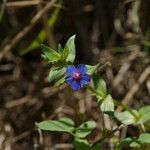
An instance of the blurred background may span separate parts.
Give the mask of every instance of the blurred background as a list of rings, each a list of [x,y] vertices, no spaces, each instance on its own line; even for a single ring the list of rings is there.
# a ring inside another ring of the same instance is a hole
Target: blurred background
[[[38,131],[34,130],[35,123],[47,119],[57,119],[64,116],[70,117],[79,125],[82,121],[94,119],[98,124],[98,130],[102,130],[103,128],[112,129],[114,125],[112,121],[99,112],[95,98],[91,96],[90,91],[84,89],[77,92],[72,91],[69,86],[63,85],[59,87],[54,87],[48,83],[47,77],[51,66],[41,58],[41,51],[40,44],[42,43],[56,50],[58,43],[64,44],[70,36],[76,34],[76,64],[83,63],[93,65],[99,62],[103,64],[108,61],[111,63],[111,66],[107,66],[99,73],[105,80],[110,93],[118,100],[122,101],[133,108],[138,108],[145,105],[150,104],[150,12],[150,0],[59,0],[1,0],[0,5],[0,149],[3,150],[39,150],[43,150],[72,149],[70,144],[73,138],[67,134],[51,133]],[[122,136],[137,136],[136,128],[131,126],[124,131]],[[110,141],[105,141],[106,149],[110,150]],[[94,141],[97,137],[96,131],[90,139]],[[117,111],[122,111],[118,107]]]

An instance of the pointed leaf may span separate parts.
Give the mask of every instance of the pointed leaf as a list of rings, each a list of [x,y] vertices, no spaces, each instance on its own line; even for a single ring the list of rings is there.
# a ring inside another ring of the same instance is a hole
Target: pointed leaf
[[[128,125],[131,124],[135,124],[136,123],[136,119],[135,118],[130,112],[126,111],[122,112],[120,112],[115,114],[115,116],[118,120],[124,124]],[[138,116],[138,112],[135,110],[133,110],[135,114],[136,113]]]
[[[65,81],[65,77],[67,76],[65,76],[61,77],[58,81],[55,82],[54,86],[58,86],[64,83]]]
[[[139,144],[138,138],[134,137],[130,137],[126,138],[122,140],[121,141],[119,145],[120,148],[131,147],[140,147],[140,142]]]
[[[138,122],[140,123],[144,123],[148,121],[150,121],[150,105],[146,106],[145,106],[141,108],[140,108],[138,112],[139,112],[140,118]]]
[[[100,106],[101,111],[104,112],[114,112],[114,103],[112,98],[110,94],[106,96],[106,97],[102,102]]]
[[[138,140],[143,143],[150,144],[150,133],[144,133],[140,135]]]
[[[97,75],[94,75],[94,77],[93,77],[93,83],[94,83],[94,86],[96,90],[100,95],[97,95],[97,97],[102,97],[102,98],[105,97],[107,93],[107,87],[106,87],[106,82],[100,76]],[[100,96],[101,95],[101,96]]]
[[[96,128],[96,124],[95,121],[88,121],[82,124],[77,128],[76,127],[75,136],[78,137],[83,138],[90,134],[92,131],[92,130]]]
[[[97,72],[99,68],[101,65],[99,63],[93,66],[91,65],[86,65],[87,69],[87,74],[91,75]]]
[[[48,79],[50,83],[51,81],[52,83],[52,81],[60,79],[65,73],[66,68],[64,67],[54,67],[52,68],[51,68]]]
[[[59,53],[58,53],[52,49],[47,46],[46,46],[42,44],[41,43],[41,48],[46,58],[47,58],[50,63],[52,63],[56,62],[60,60],[60,56]]]
[[[68,118],[62,118],[59,120],[49,120],[43,121],[37,124],[36,123],[36,127],[41,129],[43,130],[50,131],[65,132],[72,133],[74,130],[74,124],[73,120],[72,120]]]
[[[68,55],[66,59],[66,62],[72,62],[73,63],[74,62],[76,53],[75,48],[75,35],[71,36],[73,37],[70,37],[66,44],[64,49],[65,53],[69,54]]]

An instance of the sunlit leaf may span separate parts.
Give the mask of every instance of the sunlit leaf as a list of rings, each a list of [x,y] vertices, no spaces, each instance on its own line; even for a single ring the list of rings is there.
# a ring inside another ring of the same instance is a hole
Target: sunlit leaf
[[[56,51],[45,45],[41,44],[41,48],[45,56],[49,62],[53,63],[59,61],[60,59],[59,53],[56,52]]]
[[[97,72],[101,65],[98,63],[98,64],[91,66],[93,65],[86,65],[87,69],[87,74],[91,75]]]
[[[65,76],[61,77],[58,81],[55,82],[54,86],[58,86],[64,83],[65,81],[65,77],[67,76]]]
[[[108,94],[104,100],[103,99],[101,104],[100,107],[101,111],[104,112],[114,112],[114,103],[112,98],[110,94],[109,95]]]
[[[150,144],[150,133],[144,133],[140,135],[138,140],[143,143]]]
[[[78,137],[83,138],[90,134],[92,131],[92,130],[96,128],[96,124],[95,121],[88,121],[86,122],[85,122],[82,124],[77,128],[76,128],[75,132],[75,136]]]
[[[61,78],[65,73],[66,68],[64,67],[54,67],[52,68],[51,68],[48,78],[49,82],[51,82],[55,80],[56,81],[57,79],[57,83],[59,78],[60,80]],[[58,83],[56,84],[58,85]]]
[[[74,124],[73,120],[72,120],[68,118],[62,118],[59,120],[49,120],[43,121],[39,123],[36,124],[36,127],[41,129],[43,130],[50,131],[65,132],[72,133],[74,130]]]
[[[69,54],[68,55],[66,59],[66,62],[70,62],[73,63],[74,62],[76,53],[75,48],[75,35],[73,35],[73,36],[69,38],[69,39],[65,45],[64,49],[65,53]]]
[[[127,111],[123,111],[125,112],[119,112],[115,113],[115,117],[121,122],[124,124],[129,125],[129,124],[133,124],[137,123],[137,121],[133,115],[129,112]],[[138,112],[135,110],[133,110],[134,113],[138,115]]]
[[[106,83],[100,76],[96,75],[94,75],[93,80],[94,86],[96,90],[96,91],[100,94],[96,96],[98,97],[102,97],[101,98],[105,97],[106,93],[107,95],[107,90]]]
[[[138,138],[134,137],[130,137],[126,138],[122,140],[121,141],[119,145],[120,148],[131,147],[140,147],[140,142],[139,144]]]
[[[141,108],[140,108],[138,112],[139,112],[140,118],[138,122],[140,123],[144,123],[148,121],[150,121],[150,104],[149,106],[145,106]]]

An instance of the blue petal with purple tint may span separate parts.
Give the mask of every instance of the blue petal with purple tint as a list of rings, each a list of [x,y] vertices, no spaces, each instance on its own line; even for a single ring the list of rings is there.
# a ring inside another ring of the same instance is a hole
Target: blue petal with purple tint
[[[82,64],[79,64],[77,67],[78,71],[83,74],[86,74],[87,73],[87,69],[86,65]]]
[[[72,76],[76,70],[75,66],[73,65],[69,65],[66,70],[66,74],[69,75],[71,75]]]
[[[86,74],[82,75],[81,83],[82,82],[84,84],[88,84],[89,83],[91,79],[89,75],[87,74]]]

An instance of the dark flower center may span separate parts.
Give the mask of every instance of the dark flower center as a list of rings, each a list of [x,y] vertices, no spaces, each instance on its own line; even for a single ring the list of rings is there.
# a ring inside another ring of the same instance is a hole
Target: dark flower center
[[[73,79],[76,80],[80,80],[81,78],[81,74],[77,72],[76,71],[73,75]]]

